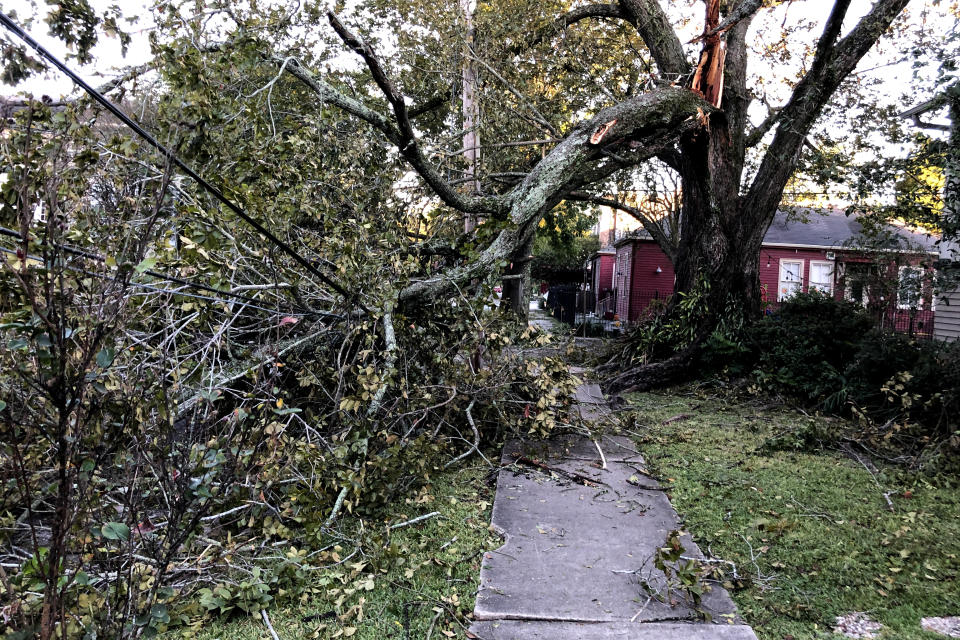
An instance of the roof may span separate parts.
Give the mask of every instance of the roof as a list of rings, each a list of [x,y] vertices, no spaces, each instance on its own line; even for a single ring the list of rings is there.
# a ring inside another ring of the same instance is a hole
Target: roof
[[[778,211],[764,238],[763,245],[780,245],[840,249],[869,247],[889,250],[937,252],[936,242],[938,238],[929,234],[890,224],[875,225],[870,222],[865,226],[855,214],[848,215],[841,209],[817,209],[797,207]]]
[[[616,254],[615,250],[610,247],[604,247],[591,254],[588,259],[591,260],[601,256],[612,256]]]
[[[653,240],[652,235],[643,228],[640,227],[626,234],[614,243],[613,247],[618,248],[628,243],[631,243],[638,240]]]
[[[842,209],[821,209],[798,207],[790,207],[778,211],[763,240],[763,246],[776,246],[840,250],[864,249],[938,254],[937,242],[939,238],[930,234],[891,224],[875,223],[871,218],[864,226],[856,214],[847,215]],[[648,232],[641,228],[626,235],[615,243],[615,247],[638,241],[654,240]]]

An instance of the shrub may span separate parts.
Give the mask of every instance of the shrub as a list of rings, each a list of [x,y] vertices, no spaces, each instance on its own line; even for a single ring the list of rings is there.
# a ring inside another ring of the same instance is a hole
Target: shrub
[[[847,369],[849,401],[861,419],[873,426],[877,436],[886,440],[894,439],[902,447],[915,448],[928,442],[941,442],[947,439],[956,439],[957,417],[960,412],[960,343],[917,342],[901,334],[872,332],[862,340],[860,350]]]
[[[752,348],[750,356],[755,364],[755,374],[762,384],[817,404],[836,403],[837,396],[843,396],[847,385],[844,372],[859,350],[862,337],[872,329],[872,320],[851,302],[835,300],[815,292],[807,294],[799,294],[781,307],[778,313],[765,317],[749,331],[748,342]]]
[[[893,452],[904,460],[921,461],[929,458],[928,451],[940,457],[939,467],[949,466],[960,446],[957,418],[960,413],[960,343],[919,342],[905,335],[873,329],[871,318],[853,304],[814,293],[799,295],[783,305],[778,313],[768,316],[748,330],[748,341],[752,349],[747,358],[759,386],[795,397],[811,408],[856,417],[858,426],[833,433],[817,429],[789,436],[794,442],[803,445],[837,438],[841,431],[848,437],[870,441],[872,445]]]

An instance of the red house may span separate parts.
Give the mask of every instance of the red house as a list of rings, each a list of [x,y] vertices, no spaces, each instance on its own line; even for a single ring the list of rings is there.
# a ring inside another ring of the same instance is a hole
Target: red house
[[[933,331],[934,305],[929,275],[937,255],[936,238],[899,227],[886,227],[877,235],[867,235],[857,218],[836,210],[796,210],[779,212],[764,238],[759,263],[760,280],[765,292],[765,301],[771,309],[798,292],[821,291],[837,298],[853,300],[875,313],[881,325],[927,336]],[[673,294],[675,279],[672,263],[649,235],[641,230],[615,243],[615,259],[611,275],[613,291],[606,298],[615,300],[615,312],[623,322],[637,322],[650,312],[651,305]],[[600,289],[594,286],[600,310]],[[594,261],[609,259],[597,253]]]
[[[616,313],[623,322],[635,322],[641,319],[654,301],[668,299],[674,292],[675,275],[672,263],[648,234],[644,233],[622,239],[616,243],[616,261],[614,271],[614,277],[616,296]]]

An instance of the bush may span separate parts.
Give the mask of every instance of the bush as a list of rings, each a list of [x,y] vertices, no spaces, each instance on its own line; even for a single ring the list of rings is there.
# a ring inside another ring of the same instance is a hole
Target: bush
[[[860,440],[869,440],[873,446],[895,452],[897,456],[915,461],[929,458],[926,452],[931,451],[943,459],[954,458],[960,444],[957,417],[960,413],[960,343],[918,342],[906,335],[880,331],[872,327],[872,320],[855,305],[814,293],[799,295],[783,305],[778,313],[768,316],[748,330],[748,342],[751,348],[746,360],[761,387],[795,397],[812,408],[854,417],[858,423],[855,431],[848,428],[846,435]],[[802,435],[800,441],[835,439],[839,434],[826,434],[820,430]]]
[[[919,440],[920,444],[954,438],[958,427],[957,418],[960,413],[960,343],[917,342],[901,334],[873,332],[862,339],[860,350],[847,369],[849,400],[857,413],[868,422],[883,426],[878,435],[889,440],[893,434],[899,432],[901,444],[912,444],[902,440]]]
[[[835,300],[815,292],[807,294],[799,294],[781,307],[778,313],[766,317],[752,328],[748,336],[748,344],[752,347],[750,356],[756,368],[754,373],[765,387],[772,387],[815,404],[842,405],[847,385],[844,372],[860,349],[862,337],[872,329],[872,320],[851,302]]]

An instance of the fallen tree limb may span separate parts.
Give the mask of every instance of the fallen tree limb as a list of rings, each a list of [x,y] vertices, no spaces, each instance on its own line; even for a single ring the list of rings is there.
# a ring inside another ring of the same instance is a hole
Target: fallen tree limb
[[[241,362],[232,370],[214,379],[208,387],[214,389],[224,387],[253,371],[278,359],[298,349],[306,349],[315,344],[331,330],[327,326],[323,329],[307,335],[272,344],[266,345],[255,351],[251,357]],[[176,413],[176,419],[183,418],[204,397],[198,392],[193,392],[185,394],[178,403]]]

